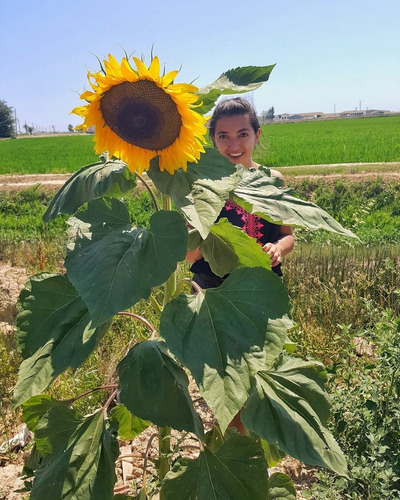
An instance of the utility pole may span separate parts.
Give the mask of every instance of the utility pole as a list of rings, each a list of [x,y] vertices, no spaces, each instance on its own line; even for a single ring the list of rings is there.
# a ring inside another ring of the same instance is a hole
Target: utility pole
[[[17,128],[17,117],[16,110],[14,107],[14,112],[15,128],[15,132],[14,137],[17,138],[18,131]]]

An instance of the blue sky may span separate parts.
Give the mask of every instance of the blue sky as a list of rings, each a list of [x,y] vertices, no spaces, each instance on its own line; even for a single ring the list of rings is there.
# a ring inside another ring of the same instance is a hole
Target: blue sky
[[[87,87],[86,70],[98,71],[99,66],[94,54],[102,58],[111,53],[121,60],[125,50],[139,57],[143,54],[148,63],[152,46],[167,70],[181,69],[176,82],[194,82],[200,87],[210,83],[226,70],[239,66],[276,64],[269,81],[250,96],[259,113],[273,106],[276,114],[319,111],[326,113],[359,108],[382,109],[400,112],[400,0],[286,0],[220,1],[151,0],[72,0],[61,2],[53,0],[1,0],[0,5],[0,98],[16,109],[20,125],[25,123],[49,130],[54,126],[57,131],[67,130],[68,124],[78,125],[83,119],[69,113],[74,107],[83,104],[78,95]]]

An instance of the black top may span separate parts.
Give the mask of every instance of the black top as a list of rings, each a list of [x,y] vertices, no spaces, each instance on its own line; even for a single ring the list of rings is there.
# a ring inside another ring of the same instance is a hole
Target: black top
[[[249,236],[254,238],[262,246],[270,242],[276,242],[279,236],[280,225],[274,224],[254,214],[246,212],[241,206],[230,200],[227,200],[216,221],[217,222],[222,218],[227,218],[232,225],[242,228]],[[228,275],[220,277],[213,273],[208,263],[202,258],[191,265],[190,269],[193,274],[193,280],[203,289],[216,287],[222,284]],[[272,270],[282,277],[281,264],[273,267]]]

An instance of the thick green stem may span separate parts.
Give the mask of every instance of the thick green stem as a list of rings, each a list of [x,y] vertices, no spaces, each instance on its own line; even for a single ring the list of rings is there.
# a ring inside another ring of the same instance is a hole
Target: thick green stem
[[[164,285],[164,297],[163,306],[165,306],[171,299],[173,297],[176,290],[176,271],[174,271],[167,280]],[[164,210],[171,210],[172,208],[171,198],[167,195],[163,194],[162,197],[162,205]]]
[[[159,431],[159,465],[158,470],[160,483],[164,478],[170,469],[171,441],[171,427],[160,427],[158,433]],[[164,293],[163,308],[171,300],[174,295],[176,288],[176,271],[174,271],[164,285]],[[172,206],[170,197],[164,194],[162,196],[162,206],[164,210],[171,210]],[[160,494],[160,500],[166,500],[161,489]]]
[[[159,468],[158,466],[159,479],[161,483],[166,475],[170,469],[171,447],[171,427],[160,427],[158,432],[159,440]],[[160,500],[165,500],[164,494],[161,489],[160,494]]]

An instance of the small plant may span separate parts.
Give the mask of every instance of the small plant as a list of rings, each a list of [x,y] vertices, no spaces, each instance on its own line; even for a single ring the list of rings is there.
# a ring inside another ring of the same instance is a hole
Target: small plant
[[[366,306],[370,314],[370,323],[365,329],[353,331],[351,325],[344,327],[342,340],[346,346],[328,384],[332,395],[332,417],[331,428],[348,459],[350,473],[348,478],[336,478],[326,472],[321,471],[318,475],[318,481],[311,490],[313,499],[340,498],[375,500],[386,498],[400,498],[400,455],[398,451],[400,407],[400,372],[399,368],[400,350],[400,319],[394,315],[392,309],[379,310],[367,301]],[[360,353],[360,338],[370,347]]]
[[[154,463],[157,478],[148,480],[146,464],[138,498],[145,499],[159,494],[161,500],[182,498],[207,499],[217,495],[232,499],[295,499],[294,484],[283,474],[267,475],[267,458],[287,453],[303,462],[331,469],[339,475],[347,476],[346,459],[326,426],[330,404],[324,385],[326,374],[322,364],[291,357],[292,346],[287,334],[292,326],[288,293],[283,283],[272,271],[269,257],[254,240],[225,220],[213,224],[228,197],[247,209],[279,224],[325,229],[346,236],[355,236],[317,206],[294,197],[268,169],[248,170],[236,167],[212,148],[201,152],[204,117],[220,94],[252,90],[268,79],[272,67],[240,68],[226,72],[210,86],[193,94],[194,86],[169,84],[176,75],[175,71],[158,78],[159,62],[154,57],[149,68],[135,58],[136,71],[125,58],[120,65],[110,55],[103,72],[92,74],[98,84],[83,96],[89,103],[75,111],[85,118],[83,128],[96,123],[97,149],[106,143],[112,151],[118,151],[127,162],[103,156],[100,162],[83,167],[59,190],[43,217],[51,221],[61,214],[69,214],[69,239],[64,265],[67,273],[41,273],[33,276],[19,297],[18,340],[23,358],[14,395],[16,405],[23,405],[24,420],[35,435],[35,452],[40,459],[30,467],[35,475],[30,499],[114,499],[115,463],[119,453],[117,437],[131,438],[153,423],[159,430],[149,441],[158,440],[158,456]],[[148,336],[131,347],[118,363],[116,383],[94,388],[64,401],[40,394],[65,370],[78,368],[102,341],[113,322],[120,315],[145,324]],[[216,275],[229,275],[220,287],[203,291],[186,280],[177,280],[177,267],[188,251],[199,246]],[[128,204],[118,199],[134,188],[138,177],[152,194],[154,214],[140,226],[133,219]],[[217,422],[207,433],[188,390],[188,373],[192,376]],[[171,445],[172,429],[190,435],[198,454],[190,459],[177,455]],[[108,391],[99,408],[86,417],[77,410],[77,402],[97,391]],[[152,321],[129,309],[143,300],[150,303],[155,313]],[[240,435],[227,428],[239,411],[249,435]],[[142,125],[148,118],[153,125],[131,138],[132,127]],[[172,151],[167,148],[171,132],[180,136]],[[172,129],[161,110],[176,121]],[[128,75],[128,84],[114,91]],[[146,170],[151,183],[143,178],[142,171]],[[93,105],[106,95],[101,107]]]

